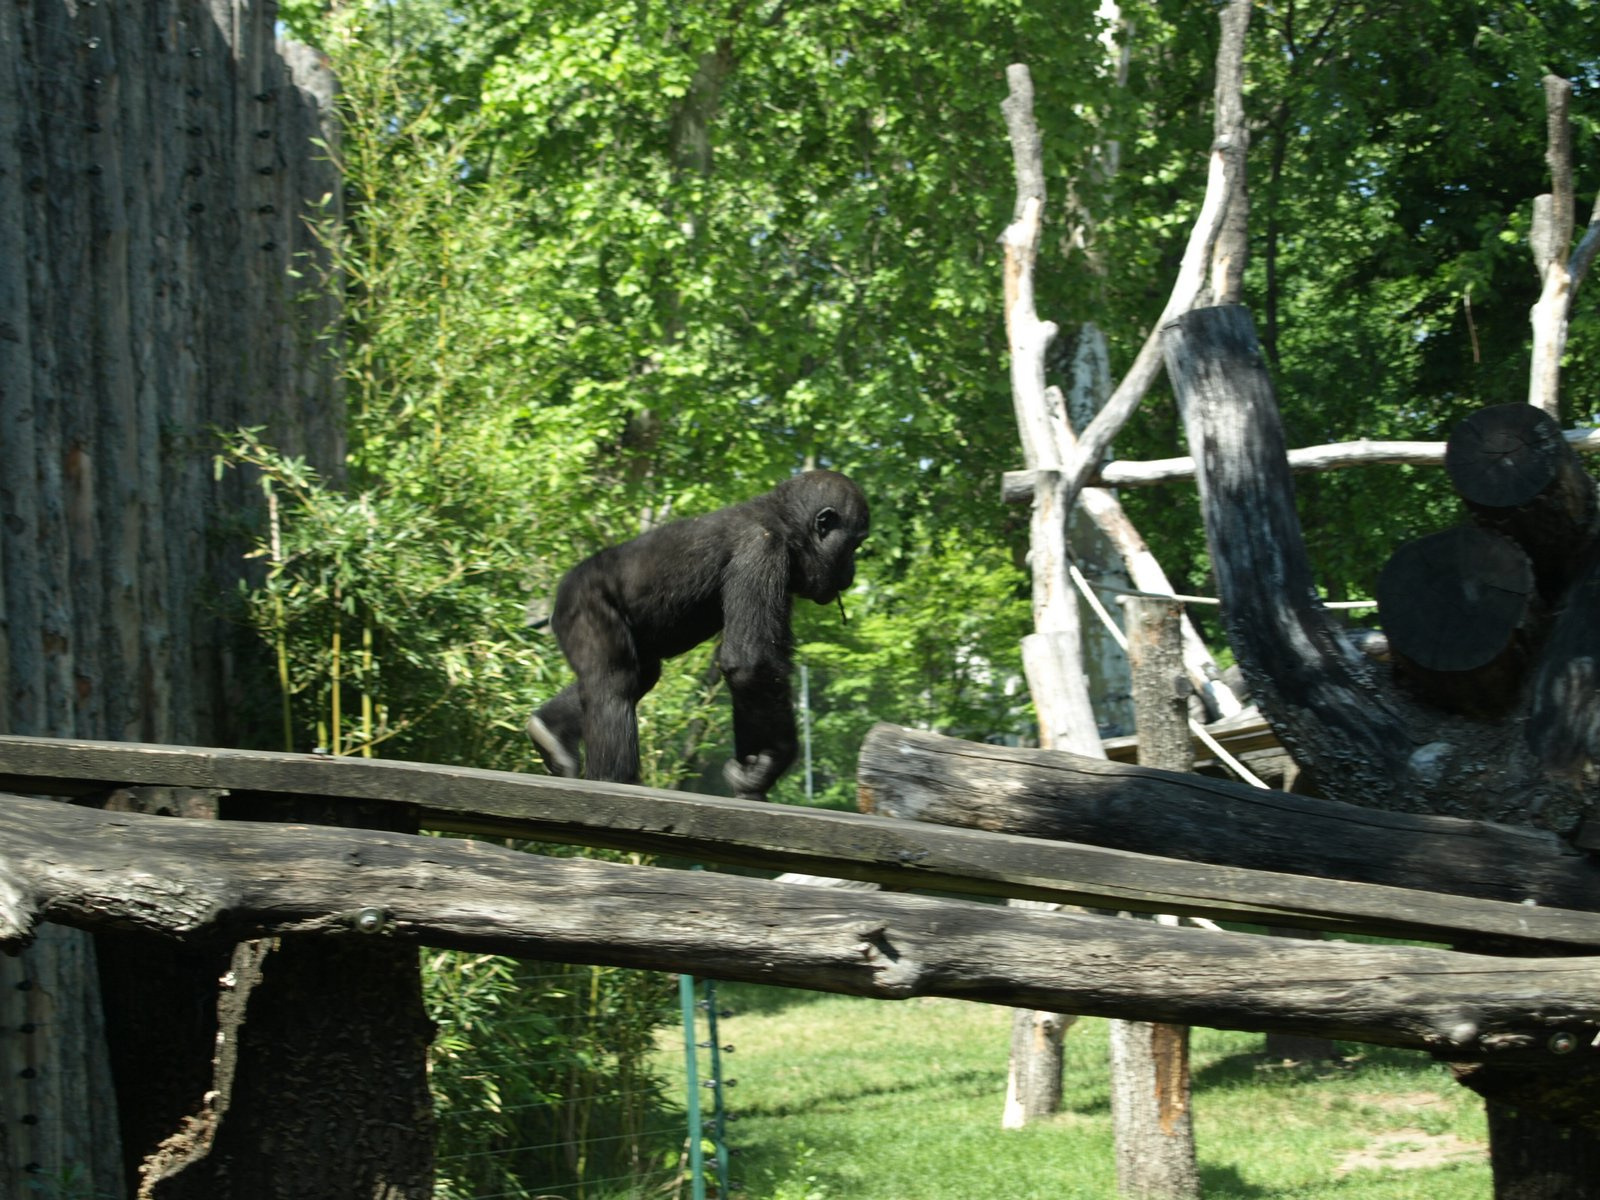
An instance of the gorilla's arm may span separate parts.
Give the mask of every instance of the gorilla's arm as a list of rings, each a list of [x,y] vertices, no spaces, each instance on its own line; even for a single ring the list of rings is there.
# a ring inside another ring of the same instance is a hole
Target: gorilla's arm
[[[740,534],[739,542],[727,565],[721,598],[725,623],[719,663],[728,685],[733,706],[735,755],[724,771],[739,797],[761,799],[796,757],[797,744],[789,681],[792,651],[790,624],[789,551],[782,535],[753,522]]]

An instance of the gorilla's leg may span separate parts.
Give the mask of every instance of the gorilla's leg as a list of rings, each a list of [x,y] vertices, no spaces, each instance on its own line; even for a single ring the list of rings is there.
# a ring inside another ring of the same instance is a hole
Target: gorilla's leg
[[[660,679],[659,659],[640,659],[631,632],[619,614],[607,606],[596,606],[587,611],[578,611],[557,630],[562,647],[578,676],[577,691],[580,697],[586,778],[637,784],[640,771],[636,703]]]
[[[526,731],[536,747],[549,774],[565,777],[578,777],[581,772],[579,745],[582,734],[582,707],[577,685],[572,683],[530,715],[526,725]]]

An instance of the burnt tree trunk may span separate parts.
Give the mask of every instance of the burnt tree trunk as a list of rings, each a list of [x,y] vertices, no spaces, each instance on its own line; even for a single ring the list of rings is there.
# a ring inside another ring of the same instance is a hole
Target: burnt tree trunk
[[[1576,783],[1585,764],[1600,760],[1600,643],[1600,557],[1591,546],[1583,575],[1563,595],[1535,677],[1528,726],[1532,745],[1546,769]]]
[[[1132,1200],[1190,1200],[1200,1195],[1192,1116],[1188,1026],[1168,1023],[1114,1020],[1110,1026],[1111,1099],[1116,1152],[1118,1195]],[[1128,648],[1141,765],[1186,772],[1192,765],[1188,724],[1189,684],[1183,670],[1181,636],[1182,606],[1176,602],[1142,599],[1126,604]]]
[[[1577,770],[1589,756],[1598,712],[1593,668],[1581,650],[1592,640],[1586,554],[1593,518],[1591,491],[1546,423],[1513,412],[1480,414],[1453,438],[1454,476],[1479,520],[1519,541],[1532,564],[1464,562],[1458,553],[1432,563],[1458,578],[1427,586],[1467,602],[1466,628],[1473,631],[1484,606],[1479,584],[1486,579],[1514,580],[1494,602],[1476,651],[1507,676],[1491,708],[1505,715],[1496,721],[1457,712],[1471,688],[1426,686],[1407,696],[1394,677],[1351,652],[1316,598],[1297,520],[1275,402],[1248,315],[1242,308],[1191,312],[1166,329],[1166,354],[1196,460],[1208,538],[1232,644],[1269,721],[1326,795],[1358,803],[1527,822],[1569,834],[1593,806],[1594,788]],[[1597,1122],[1592,1094],[1541,1072],[1501,1067],[1474,1075],[1473,1086],[1490,1095],[1496,1191],[1501,1200],[1568,1200],[1600,1195],[1594,1169]],[[1518,685],[1512,673],[1518,640],[1530,640],[1528,574],[1560,609],[1556,633],[1536,649],[1537,686]],[[1564,1039],[1547,1050],[1577,1059],[1579,1079],[1597,1069],[1596,1046]],[[1390,605],[1402,626],[1428,614],[1428,601]],[[1414,580],[1427,566],[1426,555],[1410,552],[1395,570]],[[1401,654],[1425,654],[1426,638],[1402,628]],[[1542,728],[1523,734],[1530,710]],[[1586,585],[1568,589],[1563,582],[1578,575]]]
[[[381,936],[323,939],[292,936],[238,944],[222,995],[212,1090],[199,1117],[165,1143],[145,1171],[140,1200],[361,1200],[366,1197],[425,1200],[432,1194],[435,1126],[426,1076],[427,1049],[434,1031],[422,1005],[420,965],[416,948]],[[416,810],[234,793],[222,799],[221,815],[228,820],[281,821],[416,833]],[[354,917],[355,927],[381,935],[388,916],[375,904]]]
[[[1593,802],[1592,788],[1546,773],[1516,720],[1479,720],[1426,707],[1397,687],[1388,668],[1358,654],[1318,598],[1294,504],[1281,421],[1249,313],[1240,306],[1195,310],[1165,328],[1165,352],[1197,466],[1197,478],[1226,629],[1251,690],[1283,744],[1311,774],[1322,795],[1372,807],[1524,822],[1566,832],[1585,814]]]

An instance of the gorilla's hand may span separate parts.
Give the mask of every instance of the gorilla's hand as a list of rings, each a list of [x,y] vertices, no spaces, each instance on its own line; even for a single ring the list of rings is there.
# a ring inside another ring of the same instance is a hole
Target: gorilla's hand
[[[776,759],[770,754],[763,753],[743,759],[729,759],[724,768],[725,778],[734,791],[736,798],[751,800],[767,800],[767,792],[782,772],[781,768],[777,768]]]

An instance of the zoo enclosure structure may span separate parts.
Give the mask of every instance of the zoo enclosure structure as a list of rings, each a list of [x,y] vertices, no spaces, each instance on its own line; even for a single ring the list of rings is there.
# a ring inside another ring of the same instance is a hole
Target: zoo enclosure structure
[[[937,995],[1063,1011],[1254,1030],[1287,1030],[1426,1050],[1469,1075],[1485,1062],[1555,1074],[1590,1064],[1600,1027],[1600,867],[1550,834],[1475,820],[1380,811],[1055,752],[1003,749],[880,724],[865,742],[859,771],[863,814],[836,813],[566,779],[377,760],[12,737],[0,738],[0,788],[73,798],[74,804],[6,794],[0,836],[0,946],[16,950],[41,920],[76,926],[155,955],[166,945],[198,958],[217,1002],[177,1048],[216,1072],[187,1136],[147,1149],[140,1195],[283,1196],[354,1196],[427,1194],[432,1164],[414,945],[462,948],[553,960],[663,969],[892,999]],[[974,897],[1008,896],[1495,947],[1493,955],[1427,947],[1293,941],[906,894],[834,890],[739,876],[532,854],[479,841],[417,836],[419,830],[646,851],[709,863],[816,873]],[[375,1135],[393,1138],[394,1154],[377,1180],[360,1167]],[[319,1104],[337,1106],[339,1138],[318,1130]],[[220,985],[212,956],[233,954],[231,979]],[[177,1044],[151,1023],[143,1035]]]

